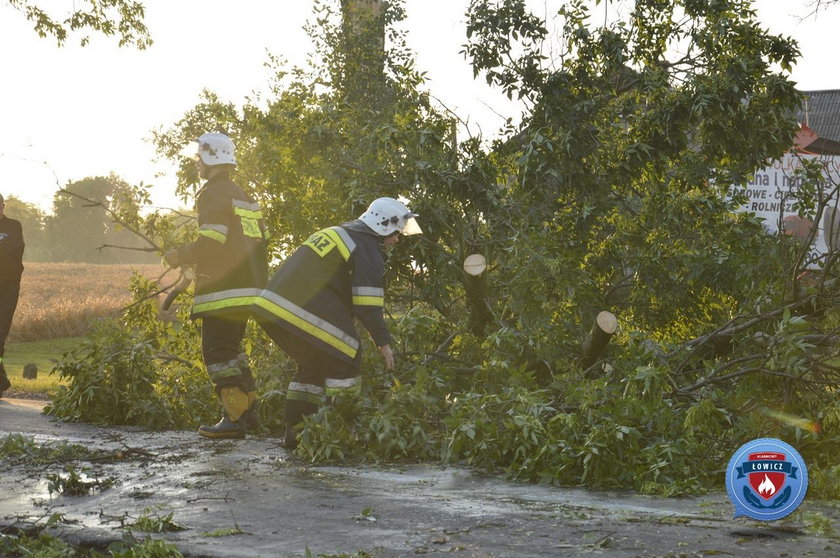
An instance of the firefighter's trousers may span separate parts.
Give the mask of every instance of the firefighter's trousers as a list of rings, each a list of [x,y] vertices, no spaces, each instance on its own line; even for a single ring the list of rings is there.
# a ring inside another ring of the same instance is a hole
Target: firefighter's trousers
[[[325,399],[330,399],[348,391],[355,391],[358,387],[361,358],[361,350],[351,364],[316,347],[293,334],[281,326],[270,322],[260,322],[260,325],[271,339],[288,355],[297,363],[297,372],[289,383],[284,417],[287,428],[287,444],[292,430],[297,428],[304,417],[315,412]]]
[[[215,386],[217,391],[222,388],[238,386],[243,392],[250,392],[256,390],[256,384],[249,365],[247,355],[242,351],[241,344],[245,333],[246,321],[235,320],[216,317],[203,317],[202,322],[202,352],[205,365],[211,381]]]
[[[5,343],[10,330],[12,321],[18,302],[20,287],[20,275],[8,277],[0,276],[0,385],[7,385],[7,378],[5,368],[3,364],[3,359],[5,352]]]

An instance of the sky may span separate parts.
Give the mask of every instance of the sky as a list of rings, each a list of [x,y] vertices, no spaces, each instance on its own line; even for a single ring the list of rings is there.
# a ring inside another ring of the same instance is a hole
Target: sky
[[[155,160],[150,131],[171,125],[198,102],[203,88],[216,92],[222,100],[238,104],[268,87],[271,75],[265,66],[269,53],[280,56],[291,64],[302,65],[313,45],[302,27],[312,16],[313,0],[145,0],[147,25],[155,44],[145,50],[117,46],[117,39],[93,35],[90,45],[81,48],[74,36],[59,48],[53,38],[39,38],[25,18],[6,1],[0,0],[0,171],[0,194],[15,196],[49,211],[56,188],[75,180],[114,173],[131,184],[150,184],[154,204],[167,207],[181,205],[174,197],[175,180],[170,163]],[[431,93],[475,130],[491,137],[507,117],[517,118],[522,109],[488,86],[480,76],[477,80],[461,52],[465,40],[465,14],[470,0],[406,0],[408,44],[415,51],[418,68],[426,72]],[[798,39],[802,56],[791,76],[801,90],[840,89],[840,74],[836,72],[834,32],[840,27],[840,5],[806,18],[811,0],[760,0],[754,3],[763,26],[774,32]],[[57,13],[71,9],[74,0],[37,0],[40,5]],[[559,0],[528,0],[536,14],[543,15],[560,4]]]

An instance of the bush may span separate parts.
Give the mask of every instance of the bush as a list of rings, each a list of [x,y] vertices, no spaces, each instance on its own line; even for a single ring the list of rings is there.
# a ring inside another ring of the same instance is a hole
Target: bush
[[[158,429],[192,427],[196,421],[213,419],[217,408],[212,390],[201,363],[195,326],[186,318],[181,325],[158,318],[156,300],[144,300],[155,288],[144,279],[136,275],[131,283],[136,300],[143,301],[131,307],[122,319],[105,321],[77,348],[65,355],[55,369],[68,384],[61,387],[45,412],[66,420],[110,424],[138,425]]]

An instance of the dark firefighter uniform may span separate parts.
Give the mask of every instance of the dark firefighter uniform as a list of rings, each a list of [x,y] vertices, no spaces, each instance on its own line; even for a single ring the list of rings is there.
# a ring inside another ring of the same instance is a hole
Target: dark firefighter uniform
[[[315,411],[325,396],[332,397],[357,388],[361,359],[361,342],[353,320],[358,319],[378,346],[388,345],[392,341],[383,317],[385,258],[380,237],[359,220],[316,232],[283,262],[262,293],[255,299],[254,312],[255,318],[273,341],[296,361],[299,369],[288,386],[285,416],[287,447],[295,447],[295,433],[293,429],[305,416]]]
[[[23,270],[22,259],[24,248],[24,241],[20,222],[5,216],[0,212],[0,396],[10,385],[3,363],[3,359],[5,352],[5,342],[11,327],[13,316],[17,306],[20,289],[20,283]],[[1,196],[0,203],[4,203]]]
[[[202,351],[208,374],[218,390],[236,386],[248,394],[249,406],[256,400],[256,385],[246,356],[241,349],[250,307],[264,285],[267,277],[265,240],[266,234],[260,208],[225,172],[210,178],[199,192],[197,200],[198,226],[198,240],[177,249],[180,264],[195,267],[195,294],[192,309],[192,318],[202,318]]]

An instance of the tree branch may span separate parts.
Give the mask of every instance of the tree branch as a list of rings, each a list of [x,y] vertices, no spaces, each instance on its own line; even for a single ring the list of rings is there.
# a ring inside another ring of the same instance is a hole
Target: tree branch
[[[201,370],[201,368],[194,363],[185,359],[179,357],[168,353],[160,353],[153,355],[155,359],[162,360],[168,362],[177,362],[185,365],[197,370]]]
[[[116,245],[108,244],[103,244],[95,249],[99,252],[107,248],[114,248],[124,250],[138,251],[150,253],[157,252],[159,251],[156,248],[150,247],[133,247]]]
[[[774,371],[759,367],[760,368],[748,368],[739,370],[723,376],[715,377],[708,377],[701,380],[692,385],[685,388],[681,388],[679,391],[683,393],[691,392],[710,384],[717,383],[749,374],[758,373],[764,373],[771,375],[778,376],[795,380],[801,380],[798,377],[783,373]]]
[[[814,300],[816,295],[809,296],[771,311],[751,317],[747,316],[737,316],[716,330],[704,335],[688,341],[679,348],[666,355],[668,359],[675,357],[682,350],[689,349],[688,353],[674,369],[679,373],[703,345],[720,338],[731,337],[756,325],[768,320],[777,318],[786,312],[803,304]],[[739,325],[732,325],[740,320],[747,320]]]
[[[120,225],[142,239],[158,253],[163,254],[164,250],[159,246],[150,238],[130,225],[126,223],[121,219],[106,205],[99,201],[88,198],[65,188],[61,188],[57,191],[62,194],[76,197],[88,203],[92,207],[101,207],[113,222]]]

